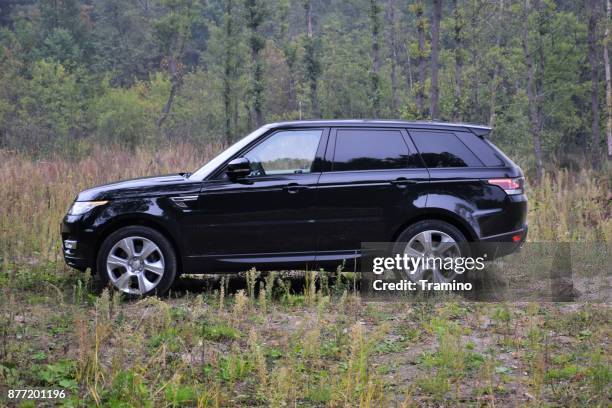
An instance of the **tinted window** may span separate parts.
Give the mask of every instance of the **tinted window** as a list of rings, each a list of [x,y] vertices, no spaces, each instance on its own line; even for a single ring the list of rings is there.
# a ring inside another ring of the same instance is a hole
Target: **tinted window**
[[[333,166],[333,171],[369,170],[403,168],[409,167],[412,160],[418,160],[415,154],[411,159],[406,145],[400,130],[376,130],[342,129],[337,131],[336,142]]]
[[[468,132],[455,132],[455,134],[485,165],[493,167],[498,166],[503,166],[504,162],[497,154],[490,144],[482,138]]]
[[[316,153],[323,130],[296,130],[294,131],[279,131],[271,136],[244,155],[251,163],[251,172],[250,176],[258,176],[282,174],[305,173],[310,172]]]
[[[431,168],[440,167],[476,167],[484,165],[452,132],[426,131],[410,131],[410,134],[415,144],[427,166]]]

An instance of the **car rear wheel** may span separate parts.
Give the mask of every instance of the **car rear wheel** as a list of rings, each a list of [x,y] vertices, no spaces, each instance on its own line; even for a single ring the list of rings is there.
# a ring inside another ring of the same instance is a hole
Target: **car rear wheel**
[[[132,296],[160,295],[166,293],[175,279],[177,267],[176,254],[171,244],[162,234],[155,230],[144,226],[128,226],[120,229],[108,236],[104,241],[98,254],[97,265],[98,275],[102,285],[111,285],[117,290]]]
[[[403,271],[406,277],[415,283],[425,279],[430,282],[443,283],[462,280],[466,277],[464,273],[458,273],[451,268],[447,267],[448,263],[443,261],[449,258],[455,259],[470,256],[466,238],[454,225],[438,220],[424,220],[413,224],[401,233],[394,246],[394,254],[406,255],[411,258],[424,258],[417,268]],[[428,258],[433,260],[427,262]]]

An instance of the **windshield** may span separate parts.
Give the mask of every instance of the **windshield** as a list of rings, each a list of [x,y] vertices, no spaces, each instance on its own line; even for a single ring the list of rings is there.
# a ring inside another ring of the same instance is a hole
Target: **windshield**
[[[232,145],[206,164],[195,172],[188,178],[191,180],[203,180],[213,171],[244,147],[268,130],[269,126],[264,126],[257,129]]]

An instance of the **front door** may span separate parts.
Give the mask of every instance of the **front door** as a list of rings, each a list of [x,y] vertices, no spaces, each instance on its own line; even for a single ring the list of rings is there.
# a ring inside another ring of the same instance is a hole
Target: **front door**
[[[197,220],[191,252],[209,269],[224,270],[241,270],[252,267],[269,268],[278,263],[285,265],[305,266],[314,260],[316,245],[313,209],[314,198],[320,171],[316,167],[317,154],[323,155],[327,138],[325,129],[296,129],[292,130],[278,130],[267,136],[263,140],[239,155],[248,159],[251,164],[251,174],[243,180],[230,180],[223,171],[213,179],[206,182],[200,196]]]

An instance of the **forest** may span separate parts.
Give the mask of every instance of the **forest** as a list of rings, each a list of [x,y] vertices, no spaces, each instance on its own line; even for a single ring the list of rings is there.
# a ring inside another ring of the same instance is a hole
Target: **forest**
[[[430,0],[341,1],[333,0],[5,0],[0,3],[0,148],[24,151],[39,157],[57,152],[74,157],[90,154],[94,145],[114,145],[131,150],[140,145],[157,148],[168,143],[231,143],[265,122],[317,118],[391,118],[469,122],[494,126],[491,140],[510,153],[519,164],[539,178],[547,162],[576,168],[584,157],[596,164],[612,153],[609,50],[610,1],[526,0]]]
[[[382,407],[476,406],[481,407],[612,407],[610,281],[612,110],[609,57],[610,0],[0,0],[0,406],[127,407]],[[97,273],[73,270],[64,263],[59,224],[79,191],[116,180],[196,170],[227,146],[266,122],[317,118],[367,118],[471,122],[493,126],[490,138],[525,171],[529,234],[527,243],[511,264],[507,257],[491,263],[479,284],[496,289],[491,301],[478,301],[459,293],[390,302],[370,301],[359,292],[360,276],[350,269],[264,272],[253,269],[236,274],[182,275],[166,296],[131,299],[99,285]],[[574,302],[551,302],[552,283],[526,266],[534,264],[538,272],[555,271],[557,258],[571,258]],[[55,397],[26,400],[15,395],[18,390],[55,390]],[[526,250],[548,242],[557,250],[543,257]],[[523,287],[528,296],[518,300],[503,293],[514,284]]]

